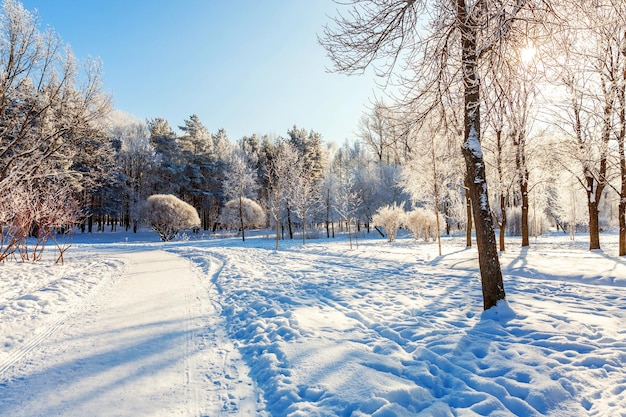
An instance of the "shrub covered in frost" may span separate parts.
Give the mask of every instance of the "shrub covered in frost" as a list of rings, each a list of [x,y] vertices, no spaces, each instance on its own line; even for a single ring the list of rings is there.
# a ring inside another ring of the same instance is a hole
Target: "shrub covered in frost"
[[[243,221],[243,229],[258,227],[262,227],[266,221],[266,214],[263,208],[256,202],[248,198],[242,197],[241,199],[237,198],[228,201],[223,208],[220,218],[220,222],[225,226],[229,228],[236,228],[240,229]],[[240,208],[240,201],[241,203],[241,211]]]
[[[422,238],[426,241],[437,238],[437,223],[435,213],[423,208],[416,208],[411,211],[406,213],[404,225],[412,234],[415,240]]]
[[[389,205],[379,208],[377,212],[372,217],[372,221],[375,226],[378,226],[383,228],[387,234],[389,241],[391,242],[395,240],[398,229],[404,224],[404,219],[405,213],[403,207],[395,204]]]
[[[146,219],[151,228],[157,232],[163,241],[169,241],[173,239],[180,230],[198,227],[201,223],[197,212],[194,207],[172,195],[168,194],[157,194],[149,197],[145,204],[144,211]]]

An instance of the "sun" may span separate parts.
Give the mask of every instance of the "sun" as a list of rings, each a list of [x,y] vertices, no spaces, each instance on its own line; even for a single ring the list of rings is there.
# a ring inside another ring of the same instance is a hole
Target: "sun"
[[[520,55],[522,63],[527,64],[528,64],[533,60],[535,56],[537,51],[533,43],[532,42],[528,42],[526,46],[520,50]]]

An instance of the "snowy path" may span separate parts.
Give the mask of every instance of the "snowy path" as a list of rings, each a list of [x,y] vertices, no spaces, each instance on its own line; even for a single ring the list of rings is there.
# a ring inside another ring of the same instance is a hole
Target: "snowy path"
[[[224,335],[217,305],[211,299],[212,285],[209,278],[183,258],[166,252],[154,250],[134,253],[122,256],[128,263],[125,273],[105,288],[89,302],[79,305],[64,319],[51,324],[5,362],[4,372],[0,374],[0,416],[180,416],[256,415],[256,395],[252,382],[247,378],[248,371],[231,342]]]

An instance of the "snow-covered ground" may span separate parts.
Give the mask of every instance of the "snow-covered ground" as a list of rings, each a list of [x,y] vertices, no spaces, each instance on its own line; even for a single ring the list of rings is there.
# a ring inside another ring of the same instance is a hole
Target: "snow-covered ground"
[[[603,236],[604,251],[588,251],[584,235],[573,241],[559,234],[533,239],[530,249],[521,250],[514,238],[501,256],[508,302],[483,313],[475,249],[464,249],[464,239],[443,239],[444,256],[437,256],[437,245],[403,238],[391,244],[376,236],[361,239],[351,250],[346,239],[280,242],[280,251],[273,251],[274,240],[263,237],[189,240],[162,244],[153,233],[76,235],[74,246],[67,252],[65,266],[53,265],[52,261],[0,264],[0,416],[8,416],[368,416],[626,416],[626,260],[616,258],[616,235]]]

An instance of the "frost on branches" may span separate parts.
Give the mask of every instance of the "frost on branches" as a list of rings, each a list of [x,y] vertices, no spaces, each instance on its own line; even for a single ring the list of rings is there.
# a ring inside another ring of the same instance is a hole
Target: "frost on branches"
[[[181,230],[194,228],[200,226],[200,220],[197,212],[195,208],[187,203],[170,194],[157,194],[151,196],[147,199],[144,209],[146,220],[152,229],[156,231],[163,241],[171,241]]]
[[[224,207],[219,221],[227,228],[246,229],[257,227],[262,227],[266,222],[267,217],[265,211],[257,202],[245,197],[237,199],[233,199],[227,202]]]
[[[403,206],[399,206],[395,203],[392,205],[388,205],[380,208],[372,217],[372,223],[376,226],[382,227],[387,234],[389,242],[393,242],[396,237],[398,229],[404,224],[404,218],[405,214]]]
[[[3,191],[0,195],[0,261],[7,259],[19,259],[23,261],[36,261],[40,260],[46,245],[50,240],[54,242],[59,252],[56,262],[63,262],[63,254],[70,246],[68,237],[73,227],[78,221],[80,214],[77,201],[72,198],[70,188],[66,185],[60,185],[54,182],[39,186],[28,183],[17,185],[13,189]]]
[[[423,208],[416,208],[411,211],[404,214],[404,225],[411,233],[414,239],[417,240],[421,238],[425,241],[433,240],[437,239],[438,234],[437,231],[437,219],[434,212]]]

